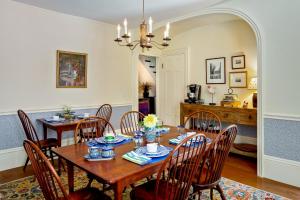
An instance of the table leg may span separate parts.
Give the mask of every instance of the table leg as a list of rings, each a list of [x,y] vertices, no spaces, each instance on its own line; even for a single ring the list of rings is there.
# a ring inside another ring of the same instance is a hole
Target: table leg
[[[57,129],[57,134],[58,146],[61,147],[62,135],[62,129]]]
[[[44,141],[45,140],[47,139],[47,127],[44,123],[43,126]]]
[[[67,170],[68,178],[69,192],[74,192],[74,167],[72,163],[68,162],[67,163]]]
[[[122,200],[122,196],[124,188],[123,183],[122,185],[122,181],[119,181],[115,183],[114,188],[114,199],[117,200]]]

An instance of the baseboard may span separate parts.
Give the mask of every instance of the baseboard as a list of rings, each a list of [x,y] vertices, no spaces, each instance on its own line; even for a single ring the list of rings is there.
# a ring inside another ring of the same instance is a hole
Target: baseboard
[[[263,177],[271,179],[277,181],[281,182],[298,187],[300,187],[300,162],[273,157],[273,156],[264,155],[263,158],[263,167],[264,165],[263,172]]]

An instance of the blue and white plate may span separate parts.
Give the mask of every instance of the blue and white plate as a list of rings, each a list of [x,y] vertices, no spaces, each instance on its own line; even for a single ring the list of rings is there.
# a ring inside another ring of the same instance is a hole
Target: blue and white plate
[[[105,158],[100,155],[99,156],[95,158],[91,158],[89,154],[87,154],[83,157],[87,160],[90,161],[101,161],[110,160],[114,159],[114,156],[107,158]]]
[[[137,155],[142,155],[152,158],[158,157],[162,157],[167,155],[174,149],[170,147],[160,146],[162,145],[158,146],[157,152],[153,153],[151,151],[151,153],[147,151],[147,147],[145,146],[139,148],[135,150],[135,153],[139,154]]]
[[[96,142],[100,143],[101,144],[117,144],[123,142],[125,139],[125,137],[120,136],[116,136],[115,140],[111,141],[108,141],[104,139],[106,138],[103,138],[105,137],[95,138]]]
[[[181,141],[185,139],[187,136],[188,135],[185,134],[178,136],[177,139],[181,140]],[[207,137],[206,140],[207,143],[211,143],[212,140],[211,139]],[[194,139],[191,141],[194,142]]]

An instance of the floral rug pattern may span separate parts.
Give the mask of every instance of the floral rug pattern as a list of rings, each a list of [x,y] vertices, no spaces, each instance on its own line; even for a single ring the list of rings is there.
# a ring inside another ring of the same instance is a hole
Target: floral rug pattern
[[[44,199],[42,192],[37,181],[33,181],[33,176],[20,179],[0,185],[0,200],[12,200],[10,199],[19,200],[37,200]],[[245,185],[222,177],[221,186],[227,199],[234,200],[287,200],[287,198],[271,193],[262,190],[246,185]],[[88,180],[85,173],[76,169],[75,176],[75,190],[86,186]],[[123,194],[123,200],[130,200],[129,194],[131,190],[129,186]],[[66,173],[63,173],[61,177],[66,189],[68,188],[67,183],[67,178]],[[209,197],[209,191],[202,193],[201,200],[211,199]],[[102,185],[94,181],[92,186],[102,189]],[[221,199],[218,193],[216,191],[214,194],[214,200],[219,200]],[[113,198],[113,191],[111,190],[105,193]],[[140,183],[144,183],[141,180]]]

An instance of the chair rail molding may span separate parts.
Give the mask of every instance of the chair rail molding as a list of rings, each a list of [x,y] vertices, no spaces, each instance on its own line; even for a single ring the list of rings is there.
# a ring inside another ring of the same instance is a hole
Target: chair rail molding
[[[23,110],[27,113],[34,113],[47,112],[60,111],[62,110],[62,106],[60,107],[51,107],[47,108],[33,109],[28,108]],[[97,105],[83,105],[79,106],[73,105],[69,105],[72,109],[76,110],[87,109],[98,109],[101,104]],[[17,110],[10,110],[8,111],[0,111],[0,116],[7,115],[13,115],[17,114]],[[130,102],[128,103],[123,103],[115,104],[111,104],[112,107],[121,107],[132,106],[132,103]]]
[[[272,119],[284,120],[295,121],[300,121],[300,115],[291,114],[283,113],[264,113],[263,117],[265,118]]]

